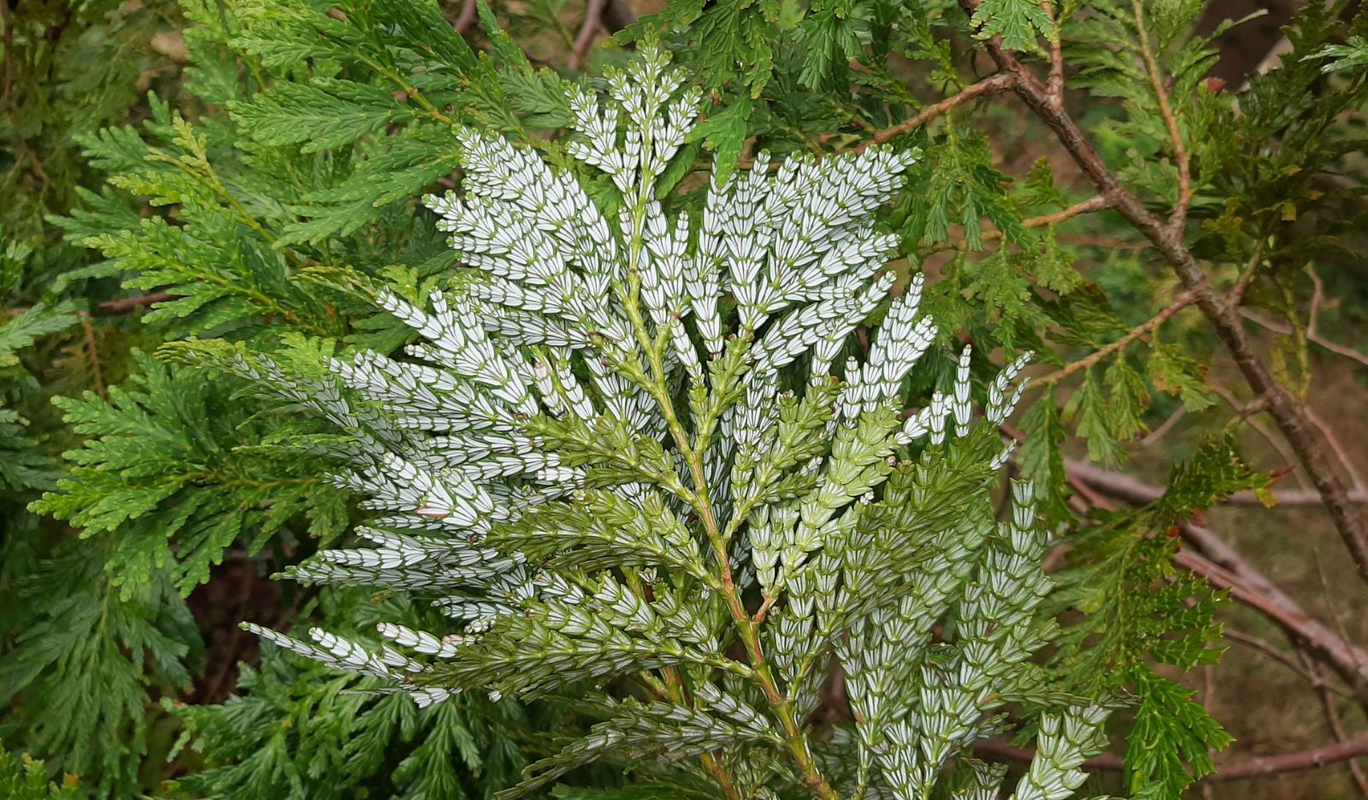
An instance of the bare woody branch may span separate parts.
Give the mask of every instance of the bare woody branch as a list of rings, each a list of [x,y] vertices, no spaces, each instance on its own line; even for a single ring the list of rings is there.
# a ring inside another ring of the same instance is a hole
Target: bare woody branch
[[[1209,529],[1189,523],[1179,528],[1184,538],[1193,548],[1176,553],[1175,564],[1201,576],[1218,589],[1228,589],[1235,600],[1266,617],[1275,624],[1295,643],[1329,667],[1347,683],[1357,697],[1368,697],[1368,653],[1358,647],[1312,616],[1290,596],[1260,572]],[[1067,459],[1064,467],[1072,481],[1132,503],[1145,503],[1155,499],[1157,487],[1151,488],[1137,481],[1099,480],[1097,475],[1104,471]]]
[[[101,302],[99,307],[107,313],[112,314],[124,313],[173,299],[171,295],[165,292],[155,292],[144,295],[117,299]]]
[[[569,60],[569,69],[574,70],[580,69],[589,51],[592,47],[601,23],[607,0],[589,0],[583,22],[576,36]]]
[[[1323,678],[1319,673],[1319,663],[1303,651],[1296,651],[1295,657],[1276,645],[1263,639],[1225,627],[1221,630],[1223,638],[1262,655],[1302,677],[1317,690],[1349,698],[1353,697],[1352,692]]]
[[[1342,719],[1329,687],[1322,682],[1316,687],[1328,727],[1338,742],[1345,742],[1350,739],[1343,724]],[[1347,765],[1360,797],[1368,797],[1368,778],[1357,759],[1348,759]],[[1307,669],[1317,677],[1322,667],[1304,653],[1299,653]]]
[[[1042,10],[1051,15],[1053,30],[1049,45],[1050,66],[1048,76],[1048,88],[1051,105],[1058,111],[1062,111],[1064,99],[1064,64],[1062,50],[1062,35],[1059,16],[1054,13],[1054,3],[1049,0],[1040,3]]]
[[[1074,204],[1057,212],[1040,216],[1028,218],[1021,221],[1021,225],[1026,228],[1032,228],[1043,227],[1060,223],[1081,215],[1102,211],[1113,207],[1112,199],[1103,195],[1098,195]],[[1004,237],[1001,230],[991,230],[984,233],[981,239],[986,242]]]
[[[1310,770],[1355,758],[1368,754],[1368,734],[1296,752],[1270,756],[1249,758],[1221,765],[1214,774],[1204,777],[1202,782],[1226,782],[1252,779],[1274,774]],[[976,754],[1009,761],[1028,762],[1036,755],[1033,749],[1013,746],[1002,742],[989,740],[974,744]],[[1124,769],[1123,761],[1115,755],[1103,755],[1084,762],[1082,768],[1093,771],[1114,772]]]
[[[1129,474],[1101,469],[1081,461],[1065,460],[1065,467],[1067,472],[1106,494],[1135,503],[1147,503],[1159,498],[1164,491],[1163,487],[1149,483]],[[1322,502],[1315,491],[1285,490],[1275,490],[1271,492],[1277,506],[1290,507],[1317,506]],[[1251,507],[1262,506],[1263,502],[1252,491],[1241,491],[1230,496],[1224,502],[1230,505]],[[1361,504],[1368,504],[1368,492],[1351,491],[1350,501]]]

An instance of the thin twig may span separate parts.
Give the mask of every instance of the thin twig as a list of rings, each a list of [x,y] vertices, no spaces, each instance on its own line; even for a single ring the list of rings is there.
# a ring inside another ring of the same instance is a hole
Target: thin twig
[[[872,144],[882,144],[900,135],[910,132],[935,117],[945,113],[962,104],[982,96],[998,94],[1013,88],[1015,80],[1010,74],[998,73],[963,89],[948,98],[924,108],[908,119],[896,125],[876,133],[872,140]],[[864,143],[854,149],[861,150],[868,144]]]
[[[1266,240],[1262,237],[1257,244],[1251,257],[1247,262],[1230,292],[1227,301],[1230,306],[1238,308],[1242,305],[1244,296],[1256,273],[1258,267],[1262,261]]]
[[[1343,724],[1339,711],[1331,694],[1325,686],[1318,686],[1317,690],[1328,727],[1337,741],[1344,742],[1349,739]],[[1348,759],[1347,764],[1351,777],[1358,791],[1360,797],[1368,798],[1368,777],[1356,759]],[[1303,653],[1298,653],[1306,669],[1313,675],[1318,675],[1321,668],[1312,658]]]
[[[1364,481],[1354,464],[1347,450],[1340,441],[1333,429],[1308,406],[1306,410],[1307,416],[1319,430],[1334,453],[1349,477],[1353,488],[1349,491],[1365,491]]]
[[[1351,359],[1363,365],[1368,367],[1368,355],[1351,348],[1326,339],[1318,334],[1308,330],[1307,339],[1332,353]],[[1290,326],[1268,318],[1259,312],[1243,306],[1240,310],[1241,316],[1273,332],[1290,336],[1293,332]]]
[[[159,291],[143,295],[117,299],[101,302],[99,305],[102,310],[110,314],[116,314],[128,312],[140,308],[167,301],[174,298],[166,292]]]
[[[1157,428],[1145,436],[1137,443],[1137,447],[1144,448],[1152,445],[1167,435],[1186,414],[1186,406],[1180,406]],[[1319,505],[1319,498],[1315,498],[1314,502]]]
[[[478,17],[478,10],[476,0],[465,0],[460,13],[453,25],[454,30],[459,34],[464,35],[472,29],[477,21]]]
[[[1089,355],[1033,382],[1041,386],[1052,385],[1076,372],[1090,367],[1109,356],[1123,349],[1132,342],[1152,332],[1169,319],[1194,302],[1192,295],[1186,292],[1181,292],[1172,303],[1151,319],[1132,329],[1117,340],[1095,351]]]
[[[1329,683],[1321,676],[1271,642],[1226,627],[1222,632],[1223,638],[1241,645],[1258,653],[1287,668],[1306,680],[1316,689],[1336,694],[1348,698],[1353,696],[1350,691],[1336,684]],[[1310,656],[1298,649],[1298,656],[1304,659]]]
[[[1368,755],[1368,734],[1347,740],[1295,752],[1271,756],[1249,758],[1236,762],[1221,765],[1213,775],[1206,777],[1205,781],[1222,782],[1252,779],[1274,774],[1311,770],[1334,763]]]
[[[84,333],[84,342],[89,354],[92,379],[95,392],[102,399],[106,399],[106,389],[103,377],[102,363],[99,354],[93,325],[87,312],[80,312],[79,317]]]
[[[1021,220],[1021,226],[1028,229],[1057,224],[1082,215],[1112,208],[1112,201],[1108,198],[1098,195],[1053,213]],[[994,229],[982,233],[981,241],[986,242],[1003,238],[1005,234],[1001,229]],[[938,247],[943,250],[963,249],[968,245],[962,240],[946,242]],[[1110,243],[1100,246],[1113,247]]]
[[[1242,402],[1228,389],[1213,378],[1209,377],[1208,384],[1212,391],[1231,407],[1235,414],[1230,426],[1238,422],[1246,424],[1270,445],[1281,457],[1283,464],[1291,466],[1298,482],[1303,486],[1312,485],[1296,455],[1290,451],[1287,444],[1259,421],[1256,416],[1266,410],[1266,397],[1249,402]],[[1324,504],[1317,491],[1317,505]]]
[[[1048,76],[1048,89],[1051,105],[1057,112],[1063,110],[1064,94],[1064,64],[1062,52],[1062,33],[1059,19],[1053,9],[1054,3],[1049,0],[1045,0],[1039,4],[1043,12],[1051,15],[1052,29],[1052,35],[1050,39],[1050,66]]]
[[[1229,590],[1234,599],[1266,617],[1338,674],[1352,689],[1356,697],[1368,697],[1368,654],[1312,617],[1294,600],[1210,530],[1198,525],[1180,525],[1180,532],[1191,548],[1180,550],[1174,557],[1175,565],[1201,576],[1216,588]],[[1098,477],[1112,477],[1116,475],[1067,458],[1063,465],[1071,486],[1097,488],[1112,496],[1134,504],[1146,504],[1157,498],[1164,491],[1135,479],[1099,481]],[[1114,508],[1111,503],[1089,491],[1081,492],[1100,508]],[[1022,441],[1022,434],[1007,425],[1002,425],[1003,435]]]
[[[589,0],[583,22],[576,36],[569,60],[569,69],[574,70],[579,70],[593,44],[602,21],[602,16],[608,0]]]
[[[1178,124],[1177,118],[1172,109],[1157,61],[1149,41],[1141,0],[1132,0],[1132,4],[1141,51],[1150,80],[1157,99],[1160,113],[1174,148],[1179,174],[1179,200],[1168,222],[1171,231],[1180,232],[1185,228],[1187,211],[1192,199],[1192,187],[1189,158]]]
[[[1078,478],[1091,487],[1109,495],[1137,503],[1147,503],[1159,498],[1165,490],[1162,486],[1149,483],[1129,474],[1104,470],[1084,462],[1065,459],[1066,473]],[[1285,490],[1274,490],[1270,493],[1278,507],[1303,507],[1320,505],[1319,496],[1313,491]],[[1222,502],[1227,505],[1245,507],[1263,507],[1263,502],[1253,491],[1240,491],[1229,496]],[[1354,502],[1368,504],[1368,492],[1353,492],[1350,497]]]
[[[1253,757],[1220,765],[1216,772],[1203,778],[1206,782],[1227,782],[1251,779],[1273,774],[1311,770],[1333,763],[1368,755],[1368,733],[1348,740],[1279,755]],[[1028,762],[1036,756],[1032,748],[1016,747],[996,740],[985,740],[973,744],[974,753],[1019,762]],[[1086,761],[1081,765],[1084,770],[1103,772],[1118,772],[1125,768],[1120,756],[1104,755]]]
[[[1201,576],[1218,589],[1230,589],[1233,599],[1258,612],[1276,624],[1294,641],[1304,646],[1350,685],[1356,696],[1368,696],[1368,672],[1363,666],[1368,655],[1309,614],[1294,600],[1210,530],[1198,525],[1180,525],[1180,532],[1191,548],[1179,551],[1174,558],[1175,564]],[[1131,503],[1144,504],[1156,498],[1163,490],[1135,481],[1120,480],[1098,481],[1097,477],[1115,475],[1072,460],[1065,460],[1065,472],[1074,479]]]
[[[1059,211],[1050,214],[1024,219],[1021,223],[1022,227],[1029,228],[1043,227],[1056,224],[1086,214],[1105,210],[1113,207],[1113,202],[1109,197],[1098,195],[1079,202]],[[983,234],[982,238],[985,242],[1003,237],[1003,233],[999,230],[991,230]]]

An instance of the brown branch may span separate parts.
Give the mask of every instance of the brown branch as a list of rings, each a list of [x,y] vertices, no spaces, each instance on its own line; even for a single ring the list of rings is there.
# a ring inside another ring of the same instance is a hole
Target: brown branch
[[[1255,757],[1221,765],[1216,773],[1203,780],[1214,782],[1245,780],[1280,773],[1311,770],[1330,764],[1368,755],[1368,734],[1356,738],[1295,752],[1271,756]]]
[[[1060,211],[1045,215],[1025,219],[1021,221],[1021,225],[1026,228],[1034,228],[1057,224],[1082,215],[1108,209],[1113,206],[1113,201],[1107,197],[1098,195],[1072,205]],[[984,233],[982,237],[982,241],[991,241],[1003,237],[1002,230],[992,230]]]
[[[1304,659],[1311,657],[1299,650],[1298,655],[1303,661],[1300,662],[1271,642],[1225,627],[1222,632],[1223,638],[1252,650],[1287,668],[1306,680],[1317,690],[1333,693],[1348,698],[1352,698],[1352,692],[1336,684],[1330,683],[1314,671],[1307,667]]]
[[[112,314],[125,313],[137,309],[173,299],[171,295],[165,292],[154,292],[144,295],[117,299],[101,302],[98,306],[107,313]]]
[[[1309,407],[1305,410],[1308,417],[1319,430],[1344,470],[1349,476],[1352,487],[1349,491],[1351,495],[1356,491],[1365,492],[1365,482],[1354,465],[1347,449],[1343,446],[1334,430]]]
[[[1308,340],[1333,353],[1353,360],[1368,367],[1368,356],[1354,349],[1329,340],[1321,336],[1312,329],[1308,329],[1307,336]],[[1253,309],[1241,308],[1239,315],[1273,332],[1285,335],[1291,335],[1293,331],[1288,325],[1268,318]]]
[[[1090,486],[1114,497],[1138,504],[1151,502],[1163,494],[1163,487],[1142,480],[1129,474],[1104,470],[1081,461],[1065,460],[1065,469],[1071,475],[1079,478]],[[1319,495],[1313,491],[1287,490],[1275,490],[1271,492],[1278,506],[1292,507],[1315,506],[1320,505]],[[1231,495],[1223,502],[1228,505],[1248,507],[1263,506],[1262,502],[1253,491],[1241,491]],[[1355,491],[1350,493],[1351,502],[1368,504],[1368,492]]]
[[[1180,525],[1180,531],[1192,549],[1179,551],[1174,558],[1174,564],[1202,577],[1217,589],[1229,590],[1234,599],[1266,617],[1284,631],[1290,639],[1334,670],[1352,689],[1354,696],[1368,698],[1368,654],[1311,616],[1293,599],[1267,578],[1210,530],[1199,525]],[[1103,491],[1119,499],[1138,504],[1148,503],[1163,491],[1135,479],[1115,480],[1116,475],[1067,458],[1064,465],[1067,480],[1090,504],[1103,509],[1114,510],[1114,505],[1093,491],[1095,478],[1112,478]],[[1023,435],[1008,425],[1002,425],[1003,435],[1023,442]],[[1079,514],[1086,514],[1087,508],[1078,497],[1069,500]]]
[[[1110,198],[1098,195],[1072,205],[1059,211],[1044,215],[1025,219],[1020,224],[1025,228],[1034,228],[1057,224],[1082,215],[1109,209],[1113,204]],[[981,237],[982,242],[994,241],[1004,237],[1003,231],[996,229],[984,232]],[[967,245],[962,241],[945,243],[942,249],[962,249]],[[1110,242],[1102,246],[1114,248]]]
[[[1350,738],[1345,729],[1338,709],[1328,687],[1320,685],[1317,690],[1328,727],[1338,742],[1346,742]],[[1357,760],[1351,758],[1347,762],[1350,774],[1360,797],[1368,798],[1368,777]],[[1304,653],[1298,653],[1306,668],[1312,675],[1319,677],[1320,666]]]
[[[1368,528],[1359,509],[1349,500],[1345,487],[1337,477],[1311,423],[1290,393],[1282,387],[1255,351],[1237,310],[1225,302],[1183,241],[1183,228],[1167,225],[1120,183],[1070,115],[1051,106],[1047,88],[995,38],[985,43],[989,53],[1001,70],[1016,77],[1010,86],[1054,134],[1098,192],[1115,199],[1116,209],[1142,234],[1149,239],[1195,299],[1256,396],[1267,399],[1267,411],[1297,455],[1320,494],[1342,540],[1363,579],[1368,582]],[[971,14],[978,7],[978,0],[959,0],[962,7]]]
[[[1368,695],[1368,670],[1364,669],[1366,654],[1307,613],[1299,604],[1245,561],[1209,530],[1196,526],[1181,526],[1180,531],[1193,549],[1180,551],[1173,560],[1176,565],[1201,576],[1218,589],[1229,589],[1233,599],[1266,617],[1280,628],[1291,639],[1301,645],[1338,674],[1358,697]]]
[[[1123,349],[1132,342],[1152,332],[1180,311],[1192,304],[1192,296],[1186,292],[1181,292],[1172,303],[1151,319],[1132,329],[1116,341],[1097,350],[1085,357],[1041,378],[1032,380],[1038,385],[1046,386],[1051,385],[1080,370],[1088,368],[1105,358]]]
[[[1023,227],[1030,228],[1056,224],[1080,215],[1105,210],[1113,207],[1114,202],[1110,197],[1099,195],[1080,202],[1060,211],[1050,214],[1026,219],[1022,221]]]
[[[106,389],[103,377],[103,368],[99,353],[93,325],[88,313],[80,312],[79,317],[84,334],[84,342],[89,354],[91,374],[95,392],[101,399],[106,399]]]
[[[1168,434],[1187,413],[1186,406],[1179,406],[1159,427],[1142,438],[1138,443],[1138,447],[1147,447],[1155,443]],[[1319,505],[1319,498],[1314,501]]]
[[[1368,734],[1343,741],[1295,752],[1271,756],[1253,757],[1220,765],[1215,773],[1202,778],[1203,782],[1225,782],[1251,779],[1273,774],[1311,770],[1333,763],[1368,755]],[[1017,747],[996,740],[985,740],[973,744],[974,753],[1011,761],[1028,762],[1036,755],[1034,749]],[[1108,754],[1084,761],[1082,769],[1101,772],[1115,772],[1124,770],[1124,763],[1120,757]]]
[[[1368,654],[1311,616],[1292,598],[1255,568],[1209,529],[1191,524],[1180,526],[1181,533],[1193,550],[1179,550],[1174,559],[1175,564],[1202,577],[1218,589],[1228,589],[1234,599],[1268,618],[1293,640],[1334,670],[1352,689],[1356,696],[1368,696]],[[1065,460],[1065,469],[1072,483],[1100,488],[1098,477],[1108,478],[1104,491],[1112,496],[1134,503],[1148,503],[1163,491],[1136,480],[1117,480],[1115,475],[1072,460]],[[1105,500],[1098,506],[1109,507]]]
[[[583,22],[575,38],[568,65],[571,70],[579,70],[595,40],[607,2],[607,0],[589,0]]]
[[[459,34],[464,35],[470,31],[476,23],[478,18],[478,10],[476,0],[465,0],[460,13],[453,25],[454,30]]]
[[[1015,80],[1011,74],[999,73],[962,89],[954,95],[922,109],[905,121],[876,133],[872,140],[872,144],[882,144],[900,135],[910,132],[935,117],[945,113],[962,104],[982,96],[998,94],[1013,88]],[[854,149],[861,150],[869,143],[864,143]]]

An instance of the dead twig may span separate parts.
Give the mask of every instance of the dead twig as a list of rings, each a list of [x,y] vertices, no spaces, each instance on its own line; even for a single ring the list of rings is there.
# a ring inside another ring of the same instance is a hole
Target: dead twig
[[[1161,486],[1147,482],[1129,474],[1105,470],[1081,461],[1065,460],[1065,469],[1071,475],[1077,477],[1090,486],[1114,497],[1137,503],[1148,503],[1160,497],[1164,490]],[[1319,495],[1313,491],[1287,490],[1272,490],[1271,494],[1279,507],[1303,507],[1320,505]],[[1242,491],[1232,494],[1223,501],[1228,505],[1246,507],[1263,507],[1263,501],[1252,491]],[[1368,505],[1368,492],[1356,491],[1351,493],[1351,501]]]
[[[1346,740],[1281,755],[1252,757],[1220,765],[1215,773],[1204,777],[1201,781],[1217,783],[1252,779],[1268,775],[1309,770],[1363,756],[1368,754],[1368,734]],[[1036,756],[1034,749],[1018,747],[996,740],[986,740],[974,743],[973,748],[978,755],[1019,762],[1028,762]],[[1084,761],[1082,769],[1100,772],[1116,772],[1124,770],[1124,763],[1120,757],[1108,754]]]
[[[1352,699],[1352,692],[1336,684],[1330,683],[1314,671],[1309,669],[1304,662],[1294,658],[1282,649],[1266,640],[1227,628],[1222,631],[1223,638],[1254,651],[1287,668],[1309,682],[1314,688]],[[1304,659],[1309,657],[1303,652],[1297,651],[1298,657]]]
[[[137,309],[174,299],[171,295],[165,292],[154,292],[144,295],[117,299],[101,302],[98,306],[107,313],[112,314],[125,313]]]
[[[1368,367],[1368,356],[1354,349],[1327,339],[1315,332],[1313,328],[1308,328],[1307,339],[1328,351],[1355,361]],[[1240,315],[1244,318],[1275,333],[1286,335],[1290,335],[1294,332],[1288,325],[1269,318],[1257,311],[1243,306],[1240,310]]]
[[[589,0],[586,10],[585,17],[576,35],[569,60],[569,69],[574,70],[579,70],[593,45],[599,28],[602,22],[602,17],[608,0]]]
[[[1324,685],[1317,686],[1317,693],[1320,699],[1328,728],[1337,741],[1346,742],[1350,738],[1346,732],[1337,706],[1330,692]],[[1358,791],[1360,797],[1368,798],[1368,777],[1357,760],[1350,758],[1347,763],[1351,777]],[[1306,669],[1313,675],[1318,675],[1321,668],[1312,658],[1303,653],[1298,653]]]
[[[465,0],[460,13],[453,25],[454,30],[459,34],[464,35],[472,29],[477,21],[478,17],[478,10],[476,0]]]

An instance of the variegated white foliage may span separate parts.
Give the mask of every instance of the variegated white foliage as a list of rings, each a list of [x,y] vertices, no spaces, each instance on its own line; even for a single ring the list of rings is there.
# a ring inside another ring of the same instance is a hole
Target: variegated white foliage
[[[704,755],[753,742],[792,751],[795,785],[814,785],[802,761],[808,744],[797,726],[816,701],[825,666],[835,656],[848,676],[859,770],[847,796],[926,798],[956,756],[1001,727],[1002,697],[1027,693],[1028,658],[1044,641],[1035,610],[1048,585],[1029,485],[1017,484],[1013,522],[995,529],[985,486],[1009,455],[996,432],[1021,398],[1023,355],[990,382],[985,418],[972,413],[971,348],[963,348],[953,382],[903,418],[899,388],[939,335],[920,308],[924,279],[916,274],[890,306],[863,359],[850,355],[837,378],[831,368],[858,326],[887,299],[896,277],[879,273],[898,240],[877,230],[874,212],[894,194],[914,156],[882,147],[820,160],[792,157],[774,165],[763,153],[725,185],[713,179],[693,217],[656,197],[658,182],[700,112],[700,96],[649,47],[631,69],[611,75],[609,99],[575,89],[569,156],[607,176],[621,197],[614,215],[605,214],[575,175],[499,138],[462,130],[464,193],[428,198],[470,276],[421,300],[382,290],[375,303],[417,332],[403,359],[363,351],[329,361],[330,379],[297,379],[264,354],[238,354],[228,366],[317,411],[352,436],[351,471],[339,477],[378,515],[358,533],[375,546],[324,552],[292,572],[298,580],[413,590],[458,623],[439,633],[382,623],[383,645],[374,650],[315,629],[312,644],[253,627],[263,638],[336,667],[392,679],[426,705],[465,689],[534,695],[568,683],[668,668],[691,684],[692,707],[663,698],[603,724],[530,780],[532,787],[607,749]],[[1075,789],[1105,714],[1093,708],[1067,708],[1043,717],[1040,753],[1014,797],[1055,798]],[[868,525],[899,459],[925,452],[899,490],[918,512],[886,531]],[[772,612],[765,625],[735,615],[742,589],[752,584]],[[774,668],[728,656],[727,644],[747,628]],[[755,776],[746,796],[767,796],[775,768],[737,762],[738,776]],[[984,795],[993,796],[1003,772],[967,761]],[[945,489],[925,482],[951,465],[977,477]],[[932,628],[954,608],[957,628],[953,643],[933,642]]]

